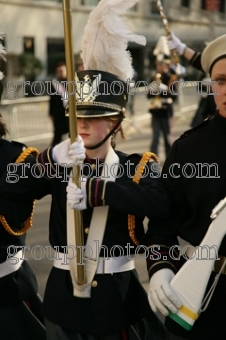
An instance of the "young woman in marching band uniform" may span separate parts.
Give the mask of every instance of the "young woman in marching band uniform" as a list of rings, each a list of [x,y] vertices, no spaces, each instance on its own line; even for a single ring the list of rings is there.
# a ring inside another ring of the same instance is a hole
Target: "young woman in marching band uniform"
[[[173,257],[169,250],[178,245],[178,236],[193,246],[198,246],[205,235],[211,222],[210,216],[213,209],[226,195],[226,112],[226,34],[209,43],[203,52],[201,58],[202,69],[210,74],[211,80],[217,83],[217,93],[214,97],[217,108],[217,114],[211,119],[205,120],[201,125],[184,133],[173,145],[162,170],[162,178],[166,188],[173,198],[173,205],[170,216],[164,221],[153,221],[148,244],[160,245],[159,252],[164,254],[164,258],[148,258],[148,268],[150,279],[149,301],[154,311],[160,310],[167,317],[168,312],[177,313],[182,304],[176,293],[170,286],[170,282],[181,265],[178,255]],[[226,272],[223,270],[206,310],[201,314],[190,331],[184,329],[170,318],[166,318],[166,325],[170,332],[185,339],[197,340],[202,339],[217,339],[222,340],[226,338],[225,317],[224,311],[226,302]],[[217,254],[221,261],[216,261],[207,288],[207,292],[226,258],[226,240],[224,236]],[[189,290],[189,282],[187,282],[187,290]]]
[[[28,263],[21,260],[22,254],[22,250],[25,245],[26,231],[31,224],[33,212],[33,200],[24,202],[21,195],[18,201],[15,201],[13,195],[10,199],[4,198],[0,195],[0,317],[1,323],[0,338],[5,339],[15,339],[22,340],[26,339],[45,340],[45,335],[44,320],[41,314],[42,301],[38,294],[38,288],[35,275]],[[38,153],[38,149],[28,148],[23,144],[13,141],[9,141],[4,138],[7,134],[7,128],[0,113],[0,178],[5,175],[9,163],[12,163],[25,161],[26,157],[30,154],[34,155]],[[0,102],[3,90],[2,80],[3,75],[0,71]],[[18,257],[11,261],[8,261],[8,255],[18,253]],[[5,51],[0,42],[0,56]]]
[[[13,197],[15,203],[23,196],[24,202],[31,199],[40,198],[48,194],[52,195],[49,229],[49,238],[51,245],[57,252],[47,284],[44,299],[44,313],[48,340],[162,340],[167,338],[164,326],[151,310],[146,294],[138,280],[134,265],[133,254],[142,249],[142,240],[144,236],[143,220],[145,216],[150,218],[166,216],[169,212],[170,202],[159,176],[159,169],[156,156],[149,152],[142,157],[137,154],[127,155],[122,152],[114,150],[114,136],[120,129],[121,123],[125,116],[125,109],[128,96],[125,80],[132,76],[131,58],[126,50],[127,40],[131,40],[144,43],[144,38],[137,36],[126,30],[119,15],[134,4],[134,1],[114,1],[102,0],[91,14],[84,34],[82,51],[85,70],[78,73],[77,84],[77,96],[78,140],[71,145],[69,139],[40,153],[37,157],[30,157],[25,168],[25,178],[21,177],[21,166],[15,171],[19,178],[18,183],[6,183],[4,175],[0,180],[0,197],[5,198]],[[84,243],[94,252],[94,242],[101,248],[100,254],[86,256],[85,262],[86,284],[78,287],[73,265],[62,262],[62,256],[67,255],[67,250],[73,249],[74,235],[70,217],[74,209],[82,211]],[[76,164],[83,160],[81,188],[68,180],[71,172],[70,163]],[[92,262],[92,269],[86,266]],[[111,29],[117,26],[117,32]],[[100,171],[104,166],[106,171]],[[91,274],[95,265],[93,276]]]
[[[204,83],[200,86],[198,84],[198,94],[200,94],[200,99],[197,110],[195,113],[193,118],[191,122],[191,127],[194,127],[198,125],[203,122],[206,118],[210,117],[210,118],[214,116],[216,112],[216,104],[213,95],[208,94],[210,88],[204,84],[210,82],[211,80],[208,74],[206,74],[202,67],[201,60],[201,52],[195,51],[189,47],[184,44],[173,32],[172,35],[172,40],[168,40],[168,43],[170,50],[175,49],[179,55],[183,55],[184,59],[185,57],[193,67],[202,72],[202,77],[198,80]]]

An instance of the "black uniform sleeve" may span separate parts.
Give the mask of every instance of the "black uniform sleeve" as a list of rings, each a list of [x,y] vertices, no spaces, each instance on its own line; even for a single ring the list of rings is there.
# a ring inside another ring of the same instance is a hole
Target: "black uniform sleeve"
[[[29,156],[24,163],[19,163],[16,165],[12,163],[10,167],[8,167],[7,172],[2,175],[0,179],[0,200],[8,199],[14,202],[22,202],[30,201],[36,199],[40,199],[46,195],[50,193],[50,183],[48,175],[48,170],[52,168],[41,163],[45,161],[44,157],[40,160],[41,154],[39,154],[38,157],[33,156]]]
[[[180,181],[181,172],[180,165],[176,160],[177,146],[177,141],[173,145],[164,165],[161,176],[165,186],[165,188],[170,195],[172,200],[172,204],[170,212],[167,218],[162,219],[156,218],[151,218],[148,226],[148,230],[142,242],[149,250],[149,254],[147,254],[147,269],[150,277],[157,271],[163,268],[169,268],[175,272],[179,269],[181,265],[179,257],[179,245],[177,237],[179,233],[179,228],[186,215],[189,214],[188,207],[186,200],[182,193]]]
[[[149,162],[146,166],[146,171],[138,184],[132,181],[132,178],[127,178],[123,181],[117,182],[106,181],[98,178],[88,178],[86,186],[87,190],[87,204],[92,207],[99,206],[108,205],[123,213],[139,216],[148,216],[146,217],[160,216],[164,217],[169,213],[170,205],[170,201],[169,197],[165,191],[163,184],[160,178],[160,169],[157,163],[153,162]]]
[[[202,54],[199,52],[195,52],[193,56],[189,62],[193,67],[202,72],[205,73],[202,67],[201,62],[201,58]]]
[[[23,200],[23,198],[21,195],[21,200],[15,201],[11,200],[13,199],[8,199],[0,195],[0,215],[7,217],[7,222],[11,221],[13,225],[15,223],[19,224],[22,223],[27,220],[27,219],[30,215],[33,207],[33,201],[31,200]]]

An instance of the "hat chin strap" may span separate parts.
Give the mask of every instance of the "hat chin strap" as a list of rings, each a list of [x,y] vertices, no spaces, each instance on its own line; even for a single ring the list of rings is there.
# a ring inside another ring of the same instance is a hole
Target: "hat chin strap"
[[[97,144],[96,145],[87,147],[85,146],[86,149],[93,150],[99,147],[104,144],[109,137],[113,134],[120,125],[123,119],[123,116],[121,116],[118,121],[114,127],[106,136],[102,141]]]

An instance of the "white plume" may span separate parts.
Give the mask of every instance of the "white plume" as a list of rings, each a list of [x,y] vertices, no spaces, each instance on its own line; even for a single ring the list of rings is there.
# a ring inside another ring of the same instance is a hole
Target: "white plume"
[[[5,57],[6,51],[4,47],[1,42],[2,39],[3,41],[3,33],[0,32],[0,59],[6,60]],[[0,79],[1,81],[4,77],[4,74],[0,71]]]
[[[101,0],[95,9],[90,13],[88,22],[85,28],[82,40],[82,57],[85,70],[96,70],[105,71],[113,74],[125,81],[129,78],[131,79],[133,76],[132,59],[129,51],[126,51],[129,41],[142,45],[146,45],[146,38],[143,36],[137,35],[127,29],[122,16],[126,11],[138,2],[138,0]]]

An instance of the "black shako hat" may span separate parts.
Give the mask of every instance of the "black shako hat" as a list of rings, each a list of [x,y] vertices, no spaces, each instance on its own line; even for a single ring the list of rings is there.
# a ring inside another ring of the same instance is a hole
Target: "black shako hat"
[[[126,109],[126,105],[128,98],[128,93],[127,84],[115,75],[107,72],[96,70],[85,70],[78,72],[75,81],[77,89],[76,90],[76,100],[77,118],[89,118],[113,116],[118,115],[122,115],[122,118],[125,118]],[[66,109],[66,115],[68,115],[68,106]]]
[[[127,27],[124,21],[124,15],[128,9],[134,5],[138,0],[101,0],[90,14],[82,39],[81,56],[84,66],[84,70],[77,73],[75,77],[77,94],[76,98],[77,118],[113,117],[116,116],[118,121],[104,139],[99,143],[88,149],[94,149],[102,145],[117,130],[125,116],[125,108],[128,97],[126,81],[133,78],[132,56],[127,49],[129,41],[142,45],[146,44],[145,37],[134,34]],[[66,107],[66,115],[68,115],[68,110]]]
[[[83,34],[81,48],[81,56],[84,66],[84,70],[78,72],[75,80],[77,87],[76,107],[78,117],[97,117],[118,116],[123,119],[125,116],[125,109],[128,96],[127,85],[126,83],[128,79],[132,79],[134,71],[132,65],[132,58],[131,54],[127,49],[129,41],[145,46],[146,42],[145,37],[135,34],[128,29],[126,24],[124,15],[128,9],[132,7],[139,0],[101,0],[89,15],[88,21]]]

